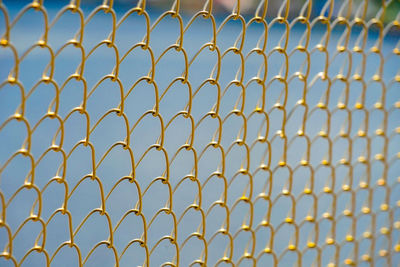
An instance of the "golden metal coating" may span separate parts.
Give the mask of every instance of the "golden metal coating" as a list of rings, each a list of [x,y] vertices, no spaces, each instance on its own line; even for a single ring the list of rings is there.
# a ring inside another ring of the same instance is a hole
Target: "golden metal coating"
[[[161,256],[165,260],[161,266],[187,266],[207,266],[398,266],[400,262],[400,41],[400,14],[391,22],[384,18],[392,1],[383,1],[378,12],[370,20],[367,13],[371,0],[326,1],[318,16],[312,15],[313,0],[306,0],[296,16],[291,9],[296,1],[284,0],[276,15],[270,15],[268,0],[262,0],[252,17],[243,16],[242,1],[237,0],[232,12],[221,21],[213,13],[213,0],[205,1],[204,7],[185,22],[182,1],[174,1],[171,8],[152,22],[144,0],[118,18],[112,0],[106,0],[86,15],[81,8],[84,1],[72,0],[50,20],[44,1],[35,0],[21,9],[12,21],[8,7],[0,0],[1,33],[0,48],[9,54],[12,62],[7,79],[0,83],[0,93],[11,90],[19,93],[18,105],[13,113],[0,115],[0,196],[0,245],[4,245],[0,258],[0,265],[26,266],[34,255],[42,259],[43,266],[54,266],[59,255],[69,250],[75,257],[68,266],[89,266],[95,256],[111,257],[112,266],[157,266]],[[19,22],[32,12],[44,23],[39,38],[22,51],[14,32]],[[130,44],[128,51],[120,51],[118,30],[124,27],[130,16],[140,17],[145,35],[140,42]],[[48,56],[48,62],[36,83],[28,87],[25,82],[24,62],[37,51]],[[91,46],[85,44],[88,25],[99,16],[107,17],[112,32]],[[73,16],[77,29],[75,36],[59,35],[66,40],[58,48],[50,42],[52,31],[64,16]],[[166,19],[175,25],[176,41],[157,53],[152,42]],[[96,72],[89,63],[106,50],[114,56],[108,71],[90,85],[87,77]],[[32,119],[28,106],[39,89],[51,95],[47,111],[36,120]],[[192,53],[188,35],[198,20],[208,23],[209,31],[196,34],[208,34],[209,38]],[[146,70],[128,83],[120,77],[131,57],[146,65]],[[194,66],[207,52],[213,60],[208,77],[197,85],[193,81],[199,70]],[[79,103],[64,114],[60,111],[65,104],[66,91],[74,87],[81,88]],[[94,235],[102,237],[85,249],[81,238],[93,219],[101,230]],[[117,122],[124,135],[116,139],[107,135],[97,142],[95,136],[106,130],[104,124],[110,120]],[[72,50],[80,58],[75,71],[70,73],[56,61]],[[131,102],[142,85],[146,87],[146,101],[153,103],[147,110],[137,111]],[[130,162],[130,172],[118,177],[104,175],[108,168],[114,174],[114,165],[123,160]],[[96,206],[82,216],[70,205],[77,199],[82,202],[96,201]],[[236,40],[226,48],[223,32],[232,23],[239,25]],[[108,107],[106,102],[117,97],[117,103],[97,117],[90,111],[93,106]],[[121,191],[129,189],[130,198],[121,200],[121,208],[110,203]],[[187,96],[184,104],[167,97],[175,88],[183,88],[179,93]],[[180,60],[180,66],[166,67],[162,60],[172,54]],[[123,261],[134,247],[140,263],[128,265]],[[182,73],[161,86],[161,73],[177,72]],[[141,152],[136,143],[143,143],[146,135],[157,137]],[[8,152],[4,145],[12,140],[20,144],[16,151]],[[47,127],[52,139],[34,134],[42,127]],[[229,77],[226,64],[235,61],[236,73]],[[108,92],[103,104],[95,95],[106,87]],[[64,234],[65,238],[54,245],[53,230]],[[55,162],[55,172],[40,166],[47,161]],[[256,31],[258,38],[249,49],[250,31]],[[15,214],[27,214],[17,225],[11,218]],[[83,154],[85,164],[77,165],[73,159]],[[178,131],[189,133],[185,139],[175,140]],[[4,134],[10,126],[19,128],[11,136]],[[82,166],[81,176],[71,178],[70,173],[79,170]],[[152,122],[153,127],[143,133],[143,124]],[[209,105],[210,109],[200,114],[198,106]],[[250,74],[253,62],[259,62],[257,71]],[[275,29],[279,29],[277,43],[272,42]],[[18,178],[25,167],[28,171],[24,180]],[[73,133],[78,121],[83,133]],[[199,102],[203,93],[207,91],[207,102]],[[166,115],[173,107],[178,107],[173,115]],[[61,81],[54,77],[60,73],[65,76]],[[56,186],[58,194],[48,194]],[[110,158],[120,157],[110,165]],[[5,184],[15,186],[11,192]],[[133,117],[127,110],[136,110]],[[0,99],[2,106],[10,105]],[[65,141],[73,139],[72,146]],[[228,76],[228,83],[221,81]]]

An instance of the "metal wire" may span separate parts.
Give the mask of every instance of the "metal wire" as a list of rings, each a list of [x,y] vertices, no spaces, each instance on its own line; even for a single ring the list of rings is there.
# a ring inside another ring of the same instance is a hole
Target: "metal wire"
[[[31,166],[24,182],[13,192],[4,192],[4,176],[0,182],[0,236],[5,246],[0,257],[12,266],[22,266],[31,254],[37,253],[44,257],[46,266],[50,266],[63,250],[71,248],[76,252],[79,266],[84,266],[98,249],[105,246],[112,254],[117,267],[128,249],[138,244],[142,247],[143,266],[154,266],[158,248],[163,244],[175,252],[162,266],[179,266],[185,250],[189,246],[197,252],[190,266],[292,266],[306,266],[310,261],[316,266],[362,265],[373,266],[398,266],[400,257],[400,178],[390,171],[400,165],[400,125],[388,126],[398,122],[400,99],[390,99],[390,92],[400,89],[400,72],[388,80],[383,78],[387,71],[384,67],[389,60],[400,62],[399,32],[400,16],[389,22],[384,22],[386,8],[394,1],[383,1],[377,15],[367,21],[368,1],[345,1],[337,8],[334,0],[327,0],[319,15],[311,18],[312,0],[306,1],[296,17],[289,19],[291,0],[283,1],[276,17],[267,23],[268,0],[261,1],[253,17],[246,20],[242,15],[238,0],[232,12],[218,27],[211,0],[184,25],[179,0],[174,1],[171,9],[163,13],[152,23],[143,0],[117,20],[112,1],[105,1],[85,17],[78,0],[72,0],[50,21],[42,0],[35,0],[22,9],[12,22],[6,6],[0,1],[1,17],[6,22],[0,45],[11,52],[14,63],[7,79],[0,84],[0,91],[10,85],[20,92],[20,104],[16,111],[0,124],[0,133],[15,122],[24,126],[26,135],[20,149],[9,155],[0,164],[0,178],[18,157],[26,158]],[[14,26],[31,10],[42,14],[44,31],[41,37],[22,53],[11,40]],[[133,163],[129,176],[120,177],[107,192],[103,178],[97,175],[102,164],[116,147],[122,147]],[[77,223],[68,206],[76,191],[88,179],[98,184],[99,205]],[[90,88],[86,81],[86,62],[103,46],[114,49],[116,59],[112,71]],[[108,117],[124,123],[125,138],[109,146],[105,153],[96,158],[98,146],[91,142],[93,134]],[[48,51],[50,60],[40,80],[28,91],[19,67],[35,48]],[[148,74],[136,80],[129,88],[120,81],[119,74],[125,59],[138,49],[147,53],[151,67]],[[132,45],[123,55],[118,49],[116,32],[129,16],[143,16],[146,32],[142,41]],[[116,87],[119,104],[96,119],[87,109],[87,102],[101,84],[111,81]],[[34,124],[28,118],[26,103],[40,84],[54,85],[54,97],[46,113]],[[119,220],[113,222],[108,200],[125,180],[134,185],[137,199]],[[137,155],[131,138],[141,121],[149,116],[157,120],[160,128],[160,137],[141,154]],[[130,104],[128,96],[144,81],[154,90],[154,107],[133,120],[125,111]],[[90,48],[84,46],[85,28],[95,15],[111,13],[112,29],[107,39]],[[49,43],[48,34],[66,13],[76,14],[79,30],[74,37],[56,50]],[[76,240],[86,223],[97,214],[106,219],[108,227],[103,229],[109,238],[93,244],[87,253],[82,252],[82,245]],[[155,30],[167,17],[177,21],[179,37],[156,58],[151,43]],[[184,43],[186,34],[198,18],[211,23],[211,37],[190,59]],[[184,69],[181,76],[173,78],[165,89],[160,87],[156,72],[160,70],[160,61],[171,50],[182,56]],[[74,73],[61,82],[53,78],[58,56],[69,46],[81,51],[81,62]],[[175,83],[187,87],[188,98],[184,109],[167,119],[160,108],[165,96]],[[82,147],[90,150],[90,171],[74,185],[66,177],[74,151]],[[135,174],[153,150],[163,153],[165,172],[149,182]],[[63,117],[58,107],[63,103],[62,90],[73,79],[84,87],[81,103]],[[215,55],[216,63],[209,76],[197,87],[192,87],[191,78],[197,71],[191,67],[206,49]],[[19,209],[11,205],[25,190],[35,194],[29,215],[20,225],[10,226],[7,215]],[[143,227],[122,249],[115,247],[115,234],[131,213],[141,220]],[[52,152],[61,156],[62,162],[56,174],[41,187],[35,182],[38,165]],[[32,153],[34,142],[47,142],[32,137],[37,129],[49,119],[58,125],[50,146],[40,156]],[[190,129],[190,134],[177,150],[169,150],[165,145],[169,128],[177,119],[183,119]],[[82,117],[86,137],[67,150],[63,144],[69,118],[76,114]],[[29,223],[39,224],[40,231],[30,249],[16,256],[15,240]],[[64,230],[69,237],[50,250],[47,244],[49,226],[57,215],[67,219]],[[153,214],[142,212],[156,183],[166,186],[168,193],[163,205]],[[216,90],[216,99],[210,98],[212,109],[196,117],[192,108],[200,91],[209,85]],[[164,214],[172,220],[171,232],[150,245],[148,237],[154,222]],[[221,32],[232,20],[243,25],[235,43],[224,51],[220,49]],[[198,190],[192,203],[179,213],[175,209],[177,192],[188,183]],[[238,57],[240,62],[236,76],[224,87],[220,80],[224,59],[230,56]],[[171,181],[170,173],[177,168],[174,161],[185,152],[193,163],[191,171],[177,182]],[[209,152],[219,154],[218,167],[200,180],[200,162],[206,159]],[[214,135],[205,145],[195,145],[200,129],[207,120],[217,123],[216,129],[206,128]],[[262,37],[247,53],[244,49],[248,29],[256,23]],[[245,81],[246,65],[254,56],[262,59],[257,75]],[[226,115],[221,110],[232,87],[239,87],[240,93]],[[262,88],[257,105],[249,106],[246,97],[252,85]],[[269,35],[276,24],[282,26],[282,37],[276,46],[269,47]],[[53,183],[63,184],[66,192],[49,199],[43,196]],[[198,215],[192,233],[182,231],[185,217]],[[42,216],[43,206],[59,200],[63,203],[46,218]],[[246,181],[240,196],[229,203],[236,180]],[[211,198],[209,186],[214,180],[223,184],[219,197]],[[303,26],[302,37],[292,49],[292,28]],[[226,137],[230,120],[234,120],[239,129],[234,140]],[[395,36],[397,44],[389,52],[382,49],[387,36]],[[209,221],[215,216],[215,209],[223,224],[215,231]],[[371,31],[378,32],[375,44],[368,48],[367,39]],[[324,36],[313,44],[314,29],[323,30]],[[368,105],[372,89],[380,92],[372,106]],[[242,162],[236,165],[230,160],[239,149]],[[271,91],[280,88],[280,95],[271,105]],[[336,27],[343,29],[338,40],[330,36]],[[250,123],[257,118],[262,121],[259,129],[250,128]],[[291,70],[297,56],[303,57],[302,65]],[[322,96],[317,103],[312,103],[310,93]],[[372,63],[376,71],[371,76],[365,69]],[[321,64],[318,73],[312,73],[310,65]],[[331,96],[338,87],[342,88],[339,99]],[[210,259],[213,252],[218,254],[215,263]],[[256,151],[261,145],[264,151],[261,156]],[[359,97],[354,102],[349,99],[355,95]],[[227,241],[220,247],[218,239]],[[279,210],[287,215],[279,218]],[[278,64],[273,60],[278,57],[282,59]],[[251,131],[258,131],[254,139]]]

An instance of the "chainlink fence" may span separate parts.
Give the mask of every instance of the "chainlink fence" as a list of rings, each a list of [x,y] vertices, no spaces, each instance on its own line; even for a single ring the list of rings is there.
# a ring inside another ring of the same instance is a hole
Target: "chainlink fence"
[[[176,0],[166,12],[143,1],[125,4],[122,12],[113,1],[93,2],[73,0],[69,3],[36,0],[24,3],[0,1],[0,232],[0,266],[361,266],[398,266],[400,262],[400,20],[398,1],[335,0],[317,1],[260,1],[253,10],[243,1],[213,1],[193,2],[192,8]],[[233,9],[224,13],[222,7]]]

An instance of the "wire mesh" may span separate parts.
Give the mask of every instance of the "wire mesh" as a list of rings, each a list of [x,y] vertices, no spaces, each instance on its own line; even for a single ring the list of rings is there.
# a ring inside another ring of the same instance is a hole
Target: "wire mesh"
[[[51,20],[43,1],[35,0],[22,8],[13,19],[10,8],[0,1],[2,21],[0,102],[0,245],[4,248],[0,255],[0,266],[337,266],[341,265],[398,266],[400,259],[400,16],[390,21],[385,17],[393,1],[381,1],[379,10],[369,19],[372,1],[322,1],[321,9],[315,12],[312,0],[305,1],[300,10],[290,10],[296,1],[283,0],[277,14],[269,15],[268,1],[261,1],[253,15],[243,15],[238,0],[231,13],[223,18],[212,13],[215,3],[210,0],[191,17],[182,13],[180,0],[175,1],[170,9],[156,16],[146,8],[146,0],[121,15],[114,10],[112,1],[105,1],[88,12],[81,9],[81,1],[74,0],[60,9]]]

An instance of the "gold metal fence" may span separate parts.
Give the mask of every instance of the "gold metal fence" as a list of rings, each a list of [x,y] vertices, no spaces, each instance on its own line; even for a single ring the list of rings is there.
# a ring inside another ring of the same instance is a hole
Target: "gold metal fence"
[[[210,0],[189,19],[182,13],[180,0],[175,0],[171,9],[154,18],[143,0],[120,16],[114,9],[112,0],[97,5],[89,14],[80,7],[85,1],[72,0],[51,19],[43,1],[35,0],[24,7],[12,18],[10,8],[0,0],[1,52],[0,116],[0,226],[0,266],[125,266],[398,266],[400,261],[400,15],[391,21],[386,14],[398,7],[396,1],[384,1],[371,17],[371,9],[377,2],[365,0],[326,1],[317,12],[312,0],[304,1],[298,12],[290,9],[300,1],[284,0],[276,15],[271,16],[267,0],[260,2],[253,16],[244,16],[238,0],[232,12],[223,19],[213,13],[216,3]],[[92,46],[84,42],[94,27],[103,27],[98,17],[106,18],[111,29],[105,37],[94,39]],[[138,37],[138,30],[125,30],[122,37],[117,33],[135,16],[143,33],[137,42],[129,43],[123,38]],[[79,91],[78,102],[64,110],[74,88]],[[157,40],[171,34],[175,41],[162,48]],[[66,61],[76,58],[75,71],[69,72]],[[206,41],[195,44],[189,43],[198,35],[206,35]],[[73,36],[66,33],[73,23],[77,30]],[[173,28],[173,33],[163,33],[163,24]],[[47,109],[36,118],[32,115],[43,106]],[[142,102],[152,103],[147,109],[138,109]],[[176,65],[162,62],[169,57],[176,60]],[[128,161],[127,173],[119,172],[124,164]],[[30,30],[38,22],[42,32]],[[38,34],[31,43],[25,41],[30,35]],[[96,203],[90,210],[82,209],[88,203]],[[103,75],[98,74],[103,66],[110,70]],[[117,98],[116,105],[107,106],[113,98]],[[194,26],[200,21],[208,27]],[[61,21],[68,15],[70,24]],[[104,91],[103,99],[95,96]],[[201,72],[209,73],[200,80]],[[95,57],[98,63],[88,64]],[[122,51],[121,42],[128,48]],[[21,26],[26,17],[31,18]],[[26,30],[23,35],[18,27]]]

